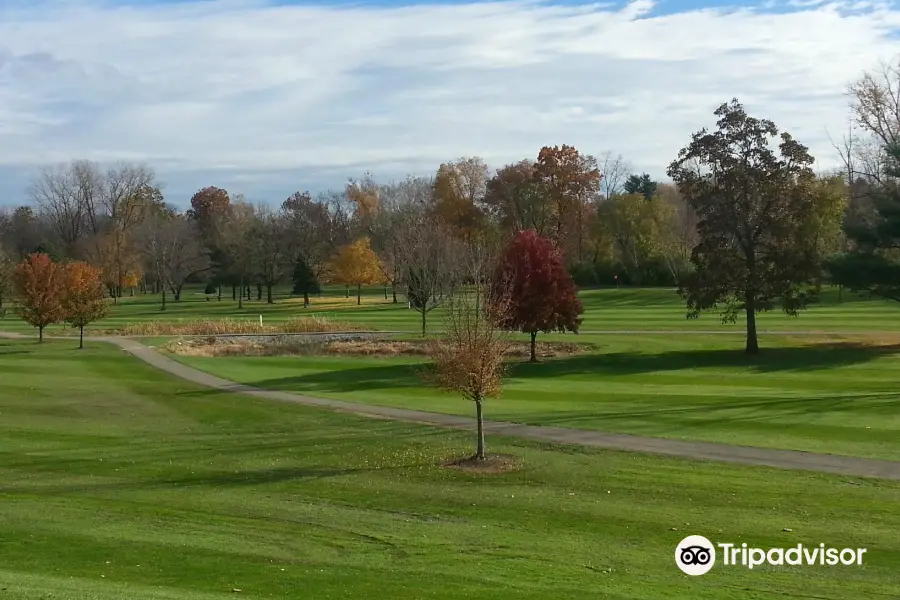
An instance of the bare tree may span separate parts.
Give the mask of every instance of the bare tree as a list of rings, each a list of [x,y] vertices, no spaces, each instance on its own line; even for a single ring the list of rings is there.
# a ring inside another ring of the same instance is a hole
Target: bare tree
[[[603,200],[608,200],[613,196],[621,192],[624,184],[628,176],[633,170],[631,164],[620,154],[614,156],[611,151],[606,151],[599,156],[598,160],[599,168],[602,178],[600,182],[600,193]]]
[[[864,130],[877,138],[881,147],[900,143],[900,56],[893,63],[882,63],[877,70],[865,73],[859,80],[850,86],[851,104],[852,113],[856,121]]]
[[[253,245],[253,254],[257,263],[259,279],[261,283],[266,289],[267,303],[273,304],[273,288],[292,270],[293,262],[287,237],[287,219],[284,214],[273,212],[267,205],[259,205],[256,209],[257,218],[250,233]]]
[[[181,215],[166,215],[158,214],[149,218],[142,227],[139,237],[143,251],[145,268],[154,274],[161,287],[161,310],[166,310],[166,293],[170,290],[175,301],[179,301],[184,284],[193,276],[203,273],[210,268],[209,256],[200,238],[196,223]]]
[[[243,309],[243,303],[245,287],[250,281],[254,273],[255,266],[254,247],[254,235],[257,219],[253,205],[245,201],[241,195],[237,195],[232,198],[231,210],[227,218],[223,221],[221,237],[223,249],[228,258],[228,262],[231,272],[239,283],[238,307]]]
[[[459,244],[442,224],[431,219],[420,218],[409,231],[409,236],[404,240],[401,251],[401,258],[407,291],[407,298],[411,307],[421,314],[422,336],[426,335],[426,315],[452,297],[458,286],[460,277],[458,258],[459,254]]]
[[[36,177],[27,189],[27,196],[38,208],[67,252],[71,254],[78,242],[82,239],[87,227],[88,207],[81,197],[81,190],[75,169],[64,165],[42,167]]]

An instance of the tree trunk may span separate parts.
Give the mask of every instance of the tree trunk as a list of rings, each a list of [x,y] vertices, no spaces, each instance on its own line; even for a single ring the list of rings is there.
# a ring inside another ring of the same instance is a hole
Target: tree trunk
[[[173,290],[173,298],[175,302],[179,302],[181,294],[182,286],[179,286]]]
[[[220,284],[217,288],[217,301],[221,301],[222,297],[222,287]]]
[[[245,287],[244,293],[246,294],[246,298],[248,301],[251,300],[252,296],[251,295],[251,289],[249,285]]]
[[[243,308],[243,302],[245,290],[243,283],[243,276],[241,276],[240,279],[240,292],[241,290],[238,308],[241,309]]]
[[[273,286],[271,285],[266,285],[267,304],[273,304]]]
[[[476,458],[479,460],[485,460],[485,445],[483,421],[483,401],[479,399],[475,401],[476,405],[477,427],[477,443]]]
[[[388,298],[388,292],[387,283],[385,283],[384,286],[384,299],[387,300]]]
[[[349,284],[346,284],[345,291],[345,298],[349,298]]]
[[[166,309],[166,290],[164,286],[162,289],[162,298],[161,311],[165,311]]]
[[[755,355],[759,353],[758,337],[757,333],[756,322],[755,303],[749,299],[746,302],[746,315],[747,335],[745,352],[749,355]]]
[[[841,303],[842,301],[842,293],[843,287],[844,286],[840,285],[838,287],[838,302]],[[0,306],[2,306],[2,303],[0,303]]]
[[[44,326],[39,326],[39,343],[42,343],[43,339],[43,332]]]
[[[80,325],[79,330],[80,328],[79,345],[79,349],[83,349],[84,346],[83,341],[84,337],[83,333],[84,331],[84,327]]]
[[[391,281],[391,287],[392,291],[393,301],[394,304],[398,303],[397,293],[396,290],[395,283]]]
[[[237,287],[234,285],[232,285],[232,299],[233,301],[237,300]]]
[[[308,307],[310,303],[308,290],[304,290],[304,308]]]
[[[258,283],[256,284],[257,290],[257,301],[261,301],[262,299],[262,285]]]
[[[358,284],[357,287],[357,305],[360,305],[361,303],[361,284]]]
[[[134,287],[132,286],[128,289],[130,289],[130,297],[134,297]]]
[[[423,309],[419,312],[421,312],[421,331],[422,337],[426,337],[426,312],[423,307]]]
[[[530,362],[537,362],[536,351],[536,338],[537,332],[533,330],[530,334]]]

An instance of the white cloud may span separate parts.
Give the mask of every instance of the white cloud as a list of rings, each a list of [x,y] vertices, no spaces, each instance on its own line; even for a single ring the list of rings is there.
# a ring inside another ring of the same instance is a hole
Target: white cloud
[[[38,164],[75,158],[147,160],[179,194],[209,184],[239,183],[250,195],[280,194],[295,188],[339,183],[367,168],[378,176],[431,171],[440,161],[477,153],[496,166],[534,154],[543,144],[570,143],[587,152],[620,151],[639,168],[660,176],[692,131],[713,123],[712,110],[736,95],[754,115],[770,118],[810,146],[824,167],[836,162],[826,131],[838,134],[847,124],[846,84],[898,51],[900,6],[892,2],[771,1],[778,12],[700,10],[654,17],[654,2],[638,0],[622,8],[517,2],[397,7],[279,6],[242,2],[119,6],[71,1],[0,7],[0,165],[3,173],[33,169]]]

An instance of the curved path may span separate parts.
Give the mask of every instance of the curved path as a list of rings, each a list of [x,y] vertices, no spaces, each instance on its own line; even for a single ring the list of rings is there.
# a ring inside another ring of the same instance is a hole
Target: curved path
[[[852,476],[900,480],[900,462],[784,450],[738,446],[707,442],[687,441],[548,426],[537,426],[495,421],[485,421],[485,433],[565,444],[714,461],[831,473]],[[475,419],[466,417],[311,397],[294,393],[263,389],[223,379],[180,363],[132,339],[120,337],[85,337],[86,341],[111,343],[156,368],[193,383],[227,392],[237,393],[262,398],[296,403],[376,418],[383,418],[455,429],[474,430]],[[19,334],[0,333],[0,337],[21,339],[30,337]]]

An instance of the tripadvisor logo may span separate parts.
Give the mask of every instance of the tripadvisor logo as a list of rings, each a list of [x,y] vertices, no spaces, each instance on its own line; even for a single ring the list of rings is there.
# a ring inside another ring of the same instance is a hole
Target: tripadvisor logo
[[[820,544],[816,546],[805,546],[801,544],[788,548],[772,548],[766,549],[751,547],[746,544],[721,543],[715,544],[703,536],[692,535],[683,539],[675,549],[675,562],[679,569],[690,576],[702,575],[710,571],[716,563],[718,549],[722,566],[741,566],[750,569],[763,565],[784,566],[818,565],[822,566],[851,565],[861,565],[867,548],[835,548]]]

